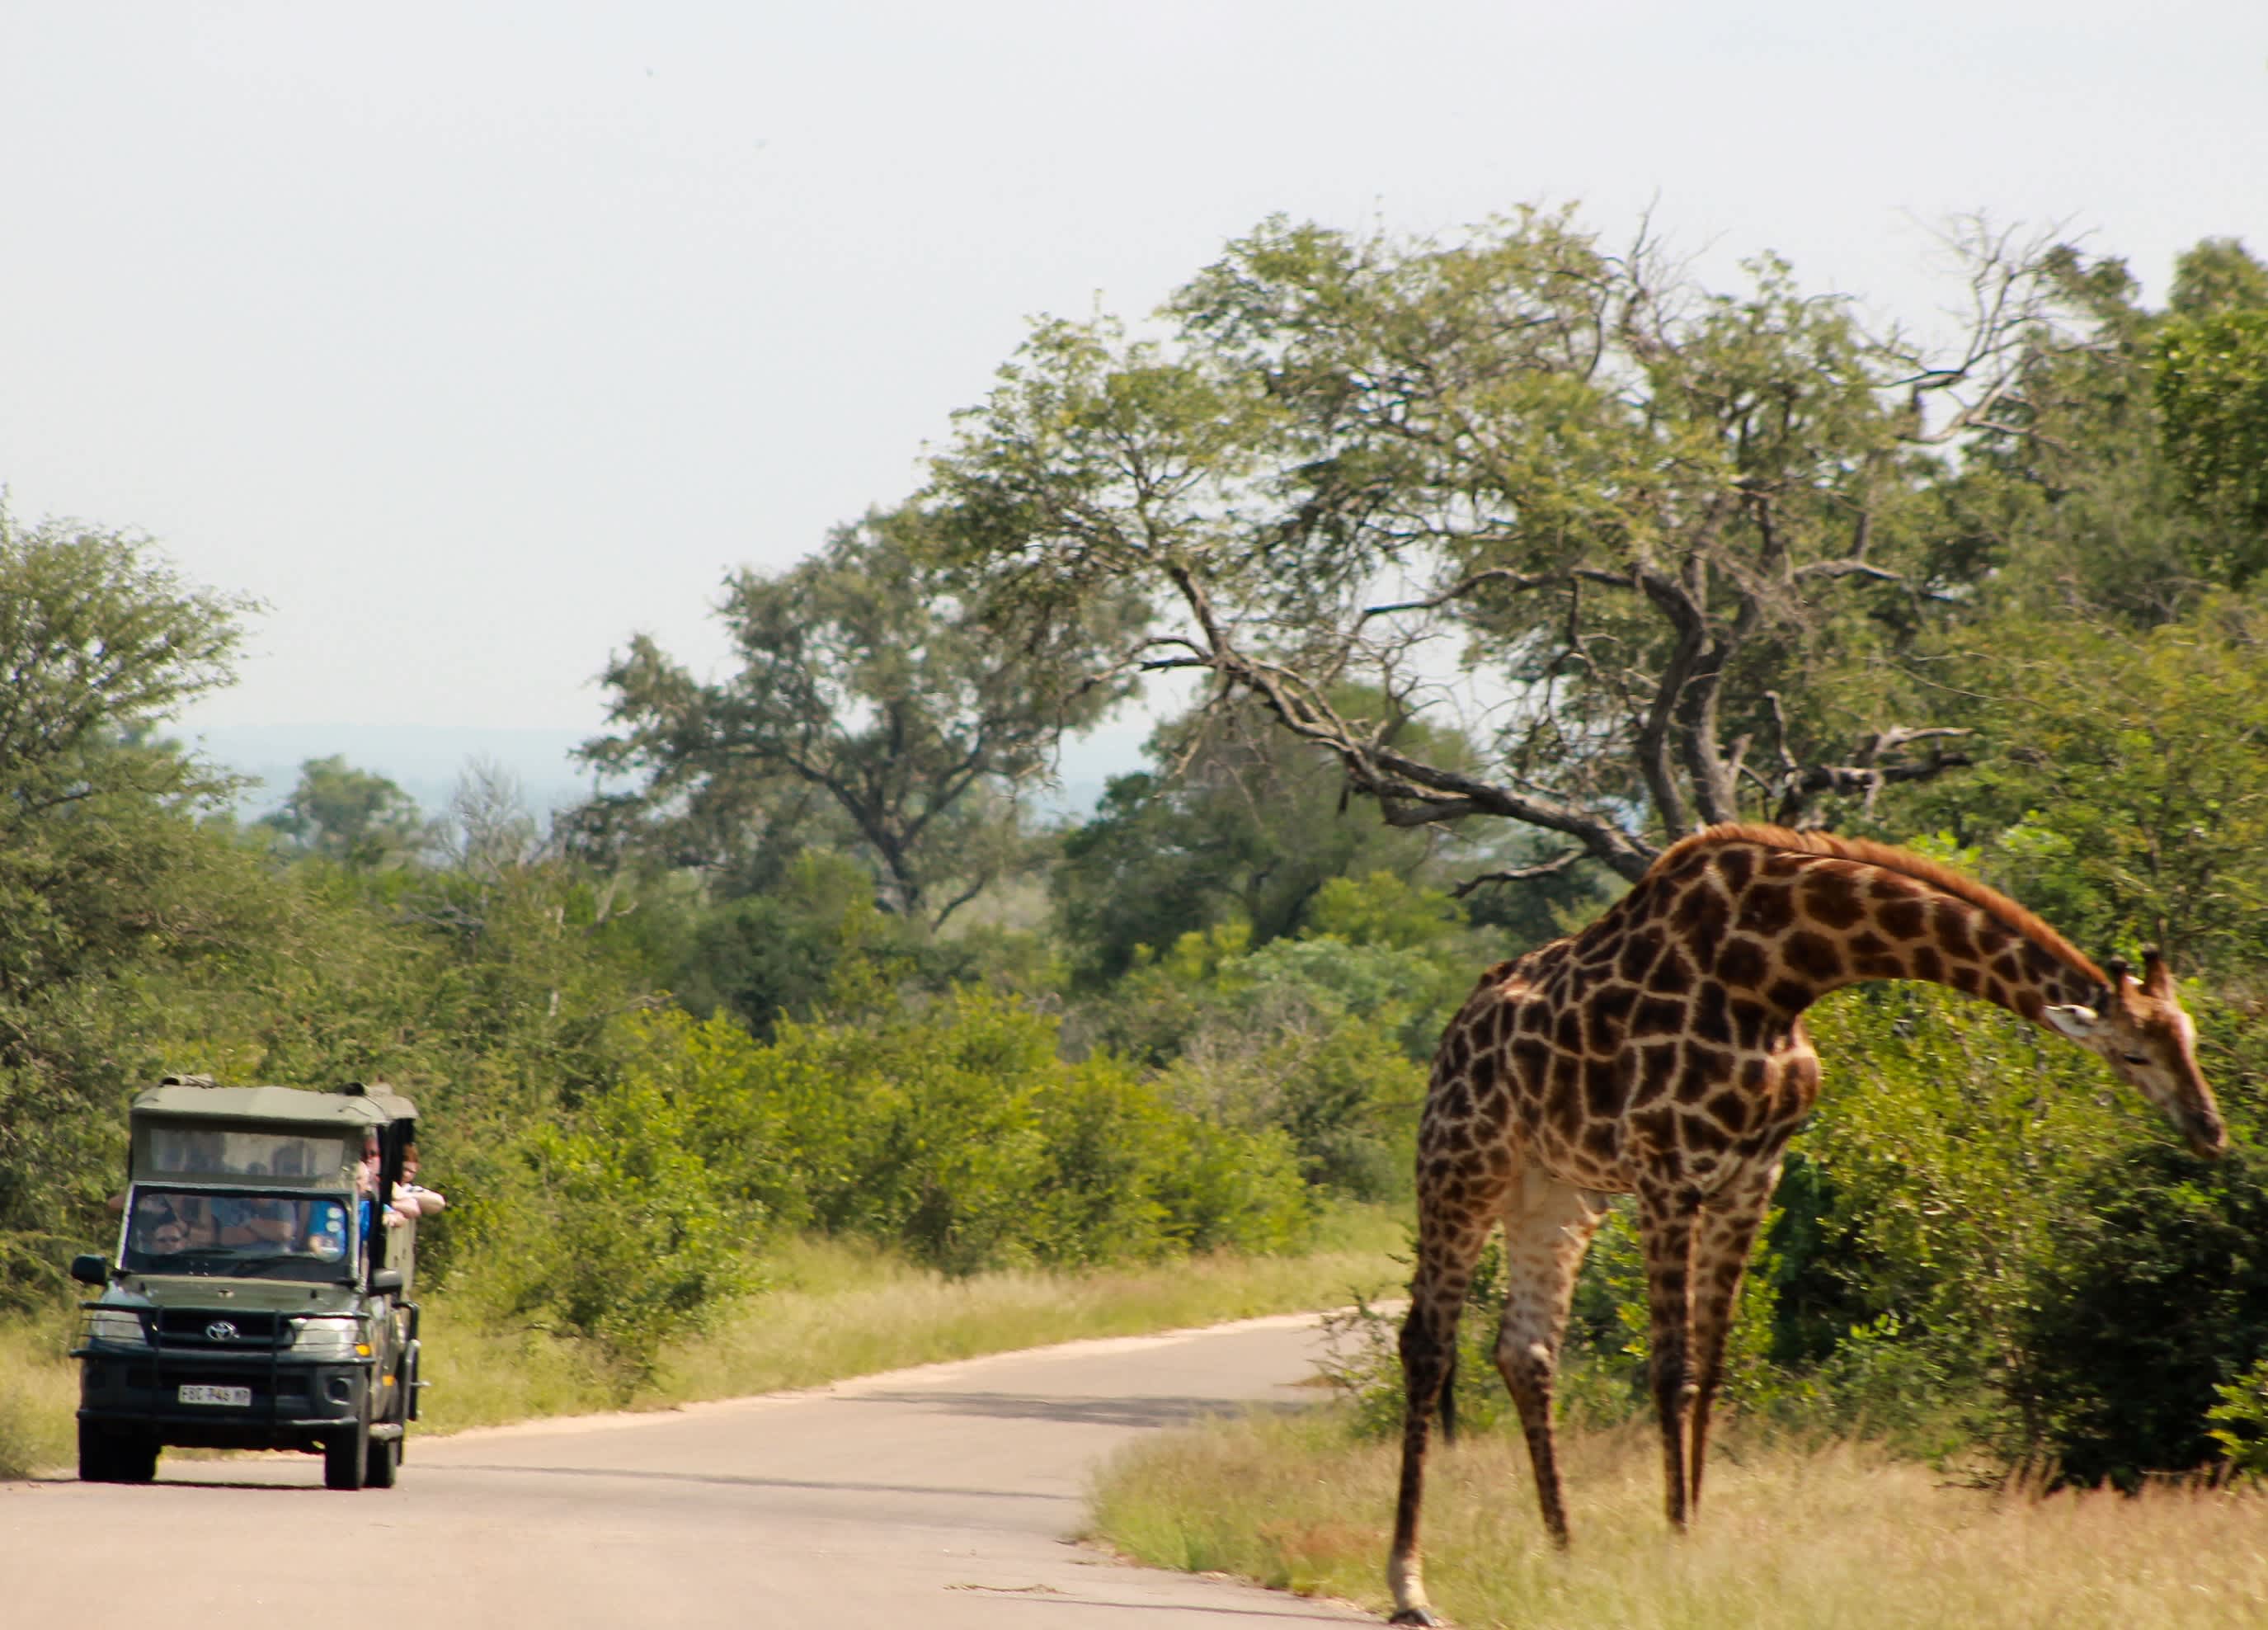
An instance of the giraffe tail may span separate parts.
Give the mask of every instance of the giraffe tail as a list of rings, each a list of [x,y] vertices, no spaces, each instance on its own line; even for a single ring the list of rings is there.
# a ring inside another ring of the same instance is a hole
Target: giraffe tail
[[[1455,1440],[1457,1432],[1455,1399],[1458,1363],[1457,1351],[1453,1339],[1439,1399],[1439,1412],[1444,1442],[1450,1442]]]

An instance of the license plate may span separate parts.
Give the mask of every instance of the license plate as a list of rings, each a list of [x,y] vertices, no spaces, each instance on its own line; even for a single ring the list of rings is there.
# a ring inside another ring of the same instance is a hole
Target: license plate
[[[179,1387],[179,1400],[180,1404],[245,1407],[251,1404],[251,1389],[247,1387],[183,1384]]]

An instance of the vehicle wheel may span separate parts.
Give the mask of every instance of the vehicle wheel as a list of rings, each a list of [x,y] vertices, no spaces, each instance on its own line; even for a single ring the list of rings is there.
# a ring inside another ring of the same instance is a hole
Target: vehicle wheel
[[[82,1420],[77,1423],[77,1469],[80,1480],[87,1482],[113,1482],[121,1480],[116,1467],[116,1454],[111,1435],[92,1422]]]
[[[372,1488],[389,1489],[394,1486],[401,1461],[401,1440],[396,1438],[388,1440],[372,1439],[368,1443],[365,1469],[365,1486]]]
[[[327,1489],[357,1491],[364,1486],[371,1448],[366,1424],[357,1421],[353,1429],[325,1441],[324,1479]]]
[[[154,1439],[118,1434],[92,1422],[80,1421],[77,1429],[78,1474],[82,1481],[115,1483],[147,1483],[154,1479],[160,1448]]]
[[[121,1440],[115,1447],[118,1481],[133,1484],[147,1484],[154,1479],[160,1452],[160,1444],[154,1438],[130,1437]]]

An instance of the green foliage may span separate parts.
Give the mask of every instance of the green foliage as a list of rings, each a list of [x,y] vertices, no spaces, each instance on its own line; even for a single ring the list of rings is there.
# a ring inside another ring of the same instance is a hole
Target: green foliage
[[[1845,302],[1808,293],[1767,256],[1728,289],[1685,283],[1647,250],[1611,254],[1565,210],[1525,210],[1449,238],[1408,240],[1270,218],[1188,283],[1162,312],[1168,336],[1131,342],[1114,321],[1041,323],[934,468],[928,512],[949,555],[988,595],[1044,618],[1135,594],[1145,613],[1120,645],[1130,665],[1206,671],[1219,695],[1329,755],[1395,827],[1499,816],[1634,879],[1648,858],[1633,824],[1666,835],[1763,810],[1791,822],[1872,783],[1852,762],[1896,779],[1933,775],[1947,763],[1890,724],[1939,702],[1904,671],[1915,637],[1968,602],[1998,562],[1943,546],[1942,464],[1917,449],[1963,433],[2054,291],[2049,262],[1980,245],[1980,326],[1964,362],[1940,369],[1899,341],[1870,338]],[[1437,653],[1449,639],[1497,702],[1464,730],[1411,731],[1447,713]],[[1941,435],[1930,408],[1962,401]],[[1403,597],[1380,606],[1381,578]]]
[[[745,1205],[727,1208],[706,1165],[683,1147],[686,1128],[669,1098],[644,1082],[618,1083],[587,1101],[567,1124],[535,1124],[459,1185],[450,1216],[482,1251],[477,1292],[508,1318],[593,1341],[616,1370],[626,1392],[648,1377],[663,1344],[705,1323],[726,1298],[747,1289],[757,1213]]]
[[[2229,517],[2242,527],[2242,546],[2218,564],[2215,577],[2233,586],[2243,586],[2268,561],[2268,306],[2182,318],[2169,321],[2157,342],[2156,400],[2169,457],[2191,502]]]
[[[0,669],[9,675],[0,703],[0,1302],[36,1299],[59,1286],[75,1223],[110,1175],[123,1136],[115,1111],[141,1050],[127,1017],[131,985],[147,972],[227,955],[259,918],[257,878],[195,820],[232,784],[151,733],[167,713],[225,682],[245,602],[186,586],[139,540],[57,522],[25,530],[0,507]]]
[[[2175,316],[2186,318],[2210,315],[2234,310],[2268,309],[2268,268],[2235,238],[2205,238],[2178,256],[2169,308]]]
[[[2232,1473],[2250,1482],[2268,1479],[2268,1358],[2236,1380],[2218,1384],[2214,1390],[2220,1401],[2205,1412],[2211,1427],[2207,1435],[2219,1447]]]
[[[1175,1108],[1160,1089],[1106,1057],[1071,1065],[1057,1057],[1055,1022],[1012,1000],[966,992],[921,1013],[848,1025],[782,1023],[770,1043],[758,1043],[719,1016],[702,1024],[667,1012],[633,1021],[622,1035],[626,1078],[653,1082],[685,1117],[685,1138],[731,1198],[761,1207],[782,1226],[868,1236],[903,1247],[919,1260],[958,1272],[1021,1260],[1061,1263],[1152,1258],[1212,1248],[1278,1250],[1301,1234],[1308,1213],[1296,1167],[1279,1133],[1212,1124]]]
[[[1241,920],[1259,946],[1314,924],[1322,894],[1351,879],[1383,874],[1380,889],[1425,878],[1442,869],[1441,844],[1433,835],[1392,829],[1347,808],[1338,766],[1270,726],[1255,706],[1205,709],[1160,727],[1147,747],[1151,758],[1171,768],[1114,778],[1093,817],[1067,833],[1049,883],[1057,925],[1077,951],[1076,970],[1083,986],[1098,989],[1126,974],[1148,949],[1161,952],[1182,936]],[[1447,733],[1411,721],[1402,733],[1406,742],[1448,762],[1465,763],[1471,752]],[[1438,896],[1408,908],[1443,925],[1454,919]],[[1341,701],[1351,707],[1361,700],[1351,692]]]
[[[1406,1193],[1418,1114],[1432,1048],[1448,1016],[1469,988],[1477,950],[1441,896],[1382,873],[1363,879],[1334,879],[1319,890],[1310,930],[1256,948],[1241,923],[1183,935],[1163,957],[1146,958],[1082,1015],[1093,1041],[1159,1066],[1173,1099],[1212,1121],[1252,1130],[1272,1127],[1289,1139],[1310,1184],[1362,1199]]]
[[[814,851],[797,856],[775,889],[723,902],[703,916],[692,936],[673,987],[688,1007],[703,1017],[721,1009],[737,1015],[752,1031],[765,1035],[781,1017],[808,1019],[816,1015],[855,965],[883,959],[909,963],[918,954],[918,942],[873,904],[871,879],[846,857]]]
[[[286,802],[254,824],[276,834],[282,844],[293,852],[319,856],[354,867],[372,868],[404,862],[429,841],[430,833],[416,801],[389,778],[350,767],[342,755],[306,761],[295,788]]]
[[[2115,1152],[2083,1175],[2076,1187],[2079,1220],[2040,1274],[2008,1383],[2032,1438],[2051,1454],[2066,1479],[2085,1486],[2107,1480],[2131,1490],[2150,1471],[2185,1471],[2210,1462],[2231,1429],[2230,1395],[2268,1359],[2268,1195],[2251,1158],[2203,1167],[2170,1144],[2157,1140]]]
[[[885,911],[933,926],[1027,858],[1014,793],[1042,770],[1057,733],[1095,719],[1120,693],[1106,684],[1064,695],[1089,653],[1082,625],[1074,621],[1017,638],[979,623],[919,553],[917,516],[880,513],[836,533],[821,554],[774,577],[743,570],[729,579],[721,614],[739,652],[740,671],[724,682],[701,683],[642,634],[606,668],[609,721],[619,732],[587,743],[584,756],[604,771],[645,774],[646,783],[615,815],[651,822],[641,845],[667,864],[692,862],[728,873],[762,864],[747,845],[790,850],[810,836],[833,838],[869,868]]]
[[[1996,747],[1973,773],[1933,788],[1916,804],[1919,814],[1981,847],[1988,874],[2078,941],[2109,952],[2154,942],[2187,964],[2237,970],[2268,954],[2268,608],[2224,596],[2204,602],[2191,617],[2140,634],[2087,619],[1998,621],[1958,652],[1960,684],[1973,697],[1963,716],[1996,738]]]

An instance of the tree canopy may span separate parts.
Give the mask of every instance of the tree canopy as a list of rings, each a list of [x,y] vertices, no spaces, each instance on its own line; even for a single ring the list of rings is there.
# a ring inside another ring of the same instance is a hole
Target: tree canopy
[[[428,825],[416,800],[387,777],[351,767],[342,755],[306,761],[291,793],[281,806],[255,822],[297,852],[315,855],[353,867],[375,867],[414,855],[430,838]]]
[[[1292,733],[1338,758],[1351,785],[1400,825],[1496,815],[1548,830],[1628,878],[1643,871],[1660,836],[1753,812],[1793,822],[1962,763],[1962,730],[1938,723],[1896,676],[1911,638],[1972,586],[1937,526],[1941,451],[1990,426],[2058,294],[2048,259],[1984,237],[1971,246],[1972,324],[1949,357],[1928,356],[1897,335],[1871,336],[1845,301],[1807,294],[1770,258],[1729,293],[1676,275],[1645,241],[1613,254],[1565,214],[1527,211],[1443,246],[1270,221],[1189,284],[1166,307],[1167,338],[1131,338],[1112,321],[1041,323],[936,465],[929,506],[951,557],[987,601],[1045,616],[1134,587],[1146,614],[1116,653],[1128,670],[1201,670],[1221,695],[1252,695]],[[1456,704],[1489,749],[1480,769],[1434,763],[1395,744],[1406,719]],[[1332,697],[1350,680],[1371,687],[1380,704],[1349,714]]]
[[[1058,736],[1095,719],[1121,688],[1085,679],[1096,665],[1092,639],[1078,620],[1026,621],[1007,629],[979,619],[909,539],[918,518],[899,512],[841,529],[814,557],[774,576],[744,569],[729,579],[720,614],[733,638],[740,670],[723,682],[703,683],[642,635],[604,671],[614,733],[583,749],[592,764],[648,778],[629,802],[676,859],[726,868],[750,839],[790,852],[814,822],[828,824],[873,870],[884,909],[929,924],[942,923],[1003,873],[1020,850],[1019,791],[1048,766]]]

